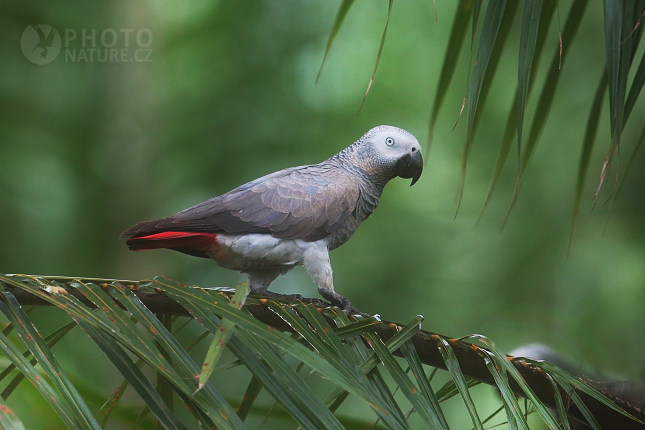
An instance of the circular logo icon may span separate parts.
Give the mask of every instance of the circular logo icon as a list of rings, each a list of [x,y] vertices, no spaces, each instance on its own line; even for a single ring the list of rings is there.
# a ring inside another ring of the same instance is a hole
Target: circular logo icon
[[[52,61],[59,55],[61,48],[61,35],[52,27],[44,23],[39,25],[30,25],[24,30],[21,39],[21,46],[23,53],[28,60],[39,65],[43,65]]]

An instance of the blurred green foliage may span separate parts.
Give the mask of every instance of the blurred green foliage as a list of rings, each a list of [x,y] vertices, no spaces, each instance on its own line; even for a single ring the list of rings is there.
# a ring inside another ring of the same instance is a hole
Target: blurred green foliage
[[[457,2],[437,2],[437,22],[432,1],[395,2],[379,68],[361,114],[356,116],[374,65],[387,13],[387,2],[356,1],[338,34],[319,81],[315,81],[339,2],[308,1],[80,2],[10,1],[0,4],[0,272],[142,279],[162,274],[183,282],[207,286],[234,286],[244,277],[217,267],[215,263],[168,251],[129,253],[117,235],[137,221],[166,216],[260,176],[288,166],[317,163],[350,144],[373,125],[399,125],[426,141],[429,114]],[[562,74],[553,110],[527,172],[517,206],[502,231],[501,225],[515,188],[516,165],[509,161],[481,222],[474,228],[486,193],[515,89],[519,26],[514,26],[484,110],[469,161],[464,197],[458,217],[454,219],[466,122],[463,117],[454,131],[467,80],[468,54],[461,55],[454,85],[449,90],[420,182],[411,189],[406,181],[393,181],[386,189],[379,208],[348,243],[332,253],[336,288],[360,309],[405,322],[418,313],[425,316],[424,328],[455,336],[482,332],[507,350],[526,342],[544,341],[583,366],[630,379],[645,379],[645,210],[643,154],[638,155],[608,217],[608,203],[613,184],[607,184],[594,210],[592,200],[605,153],[599,149],[593,154],[578,224],[568,253],[576,174],[587,116],[604,64],[602,5],[595,2],[588,9]],[[118,36],[116,47],[135,60],[137,31],[148,28],[153,37],[148,61],[66,61],[65,50],[82,48],[84,30],[102,50],[101,33],[113,28]],[[48,24],[59,30],[63,45],[59,57],[44,66],[30,63],[19,47],[23,30],[35,24]],[[79,379],[114,388],[121,382],[95,370],[106,363],[96,348],[79,339],[60,346]],[[315,295],[315,287],[302,269],[276,281],[276,291]],[[645,119],[645,106],[638,102],[623,133],[624,154],[629,154]],[[605,148],[610,136],[606,98],[597,148]],[[558,26],[552,24],[545,49],[549,57],[558,47]],[[47,321],[60,315],[50,309],[37,309],[32,316]],[[65,29],[75,30],[79,37],[66,45]],[[535,111],[536,96],[530,97],[526,115]],[[541,64],[536,82],[543,82],[546,66]],[[131,29],[130,47],[125,46],[125,34]],[[621,168],[629,155],[621,155]]]

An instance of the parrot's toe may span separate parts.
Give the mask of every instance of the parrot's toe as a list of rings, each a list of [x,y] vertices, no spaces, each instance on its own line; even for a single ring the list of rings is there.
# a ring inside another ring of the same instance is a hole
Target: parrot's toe
[[[369,315],[358,310],[347,298],[340,296],[341,298],[339,305],[338,303],[339,306],[347,316],[354,315],[359,315],[363,317],[369,317]]]
[[[343,310],[347,316],[354,315],[359,315],[363,317],[370,317],[370,315],[359,310],[354,306],[350,304],[349,308],[344,308]]]
[[[321,288],[319,288],[319,293],[333,305],[343,310],[343,311],[347,316],[354,315],[359,315],[365,317],[369,317],[369,315],[364,313],[360,311],[354,306],[352,304],[349,299],[339,294],[332,290]]]

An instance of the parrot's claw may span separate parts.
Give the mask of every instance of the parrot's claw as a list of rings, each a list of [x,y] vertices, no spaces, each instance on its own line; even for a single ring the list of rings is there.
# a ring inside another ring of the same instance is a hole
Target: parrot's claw
[[[349,299],[339,294],[332,290],[328,290],[319,288],[319,293],[326,299],[330,301],[332,305],[336,306],[343,310],[346,316],[355,315],[359,315],[365,317],[369,317],[369,315],[364,313],[360,311],[354,306],[352,304]]]
[[[355,315],[359,315],[363,317],[368,317],[371,315],[362,312],[359,310],[354,306],[347,299],[347,303],[342,307],[342,309],[346,315],[346,316]]]

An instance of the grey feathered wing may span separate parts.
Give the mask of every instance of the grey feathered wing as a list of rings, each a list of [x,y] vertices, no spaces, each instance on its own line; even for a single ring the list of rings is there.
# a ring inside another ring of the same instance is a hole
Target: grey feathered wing
[[[358,182],[354,174],[337,165],[326,162],[317,165],[305,166],[286,169],[263,177],[243,185],[227,193],[196,205],[169,217],[137,224],[121,234],[122,238],[135,238],[168,231],[241,234],[262,233],[285,239],[303,239],[307,241],[320,240],[333,232],[344,223],[356,208],[360,194]]]

